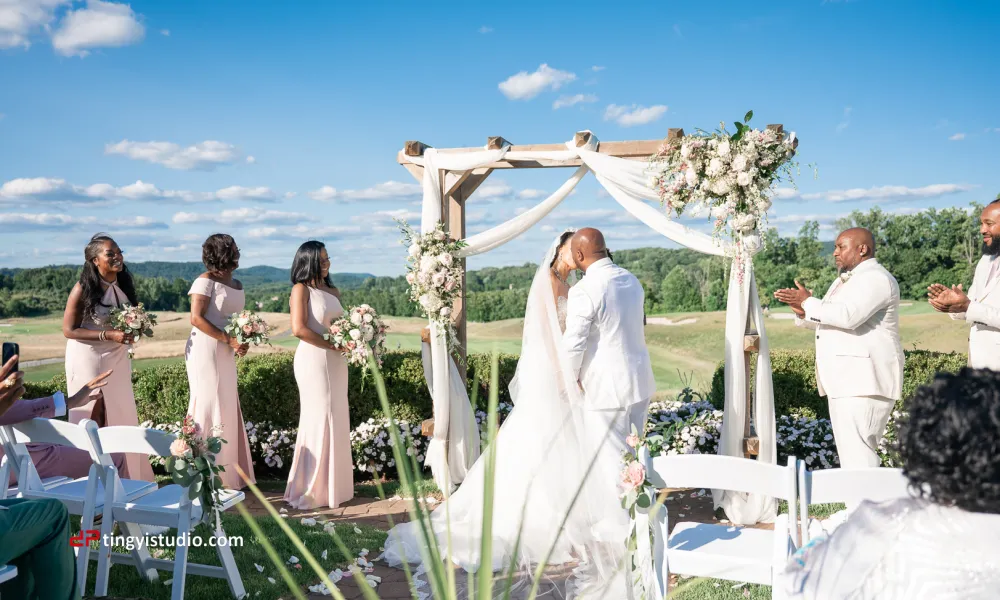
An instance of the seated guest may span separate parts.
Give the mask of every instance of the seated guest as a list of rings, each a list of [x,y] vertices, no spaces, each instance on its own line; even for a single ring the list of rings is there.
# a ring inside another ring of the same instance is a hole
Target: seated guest
[[[898,451],[915,497],[876,503],[865,502],[829,537],[806,545],[792,560],[779,583],[790,600],[885,599],[983,600],[997,598],[1000,587],[1000,462],[995,458],[1000,446],[1000,372],[965,368],[958,374],[939,374],[932,384],[920,388],[907,404],[908,415],[899,425]]]
[[[18,576],[0,586],[0,597],[33,600],[70,600],[79,598],[74,555],[70,542],[70,524],[68,510],[57,500],[0,499],[0,565],[9,564],[18,568]],[[16,356],[0,368],[0,420],[3,420],[24,392],[23,373],[12,373]]]
[[[103,409],[103,394],[100,388],[106,385],[111,371],[104,372],[86,384],[68,400],[60,391],[49,397],[32,400],[20,399],[25,391],[22,372],[12,372],[16,356],[0,368],[0,419],[0,426],[13,424],[34,418],[54,418],[66,415],[68,410],[96,401],[94,414]],[[28,444],[27,448],[40,478],[63,476],[75,479],[87,476],[92,460],[87,452],[79,449],[50,444]],[[116,464],[120,470],[123,464],[123,456],[113,455]],[[9,484],[16,482],[15,470],[12,465]],[[0,445],[0,458],[4,450]]]

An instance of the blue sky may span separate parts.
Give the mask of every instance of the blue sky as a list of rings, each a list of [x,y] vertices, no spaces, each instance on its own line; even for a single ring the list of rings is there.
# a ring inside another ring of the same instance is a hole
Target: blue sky
[[[337,271],[401,274],[405,260],[389,215],[418,219],[418,187],[394,158],[405,140],[417,139],[437,147],[480,146],[493,134],[518,143],[557,143],[586,128],[605,141],[662,138],[669,127],[710,129],[754,109],[756,126],[779,121],[800,136],[799,160],[818,165],[818,179],[803,167],[797,196],[775,203],[770,222],[793,234],[807,217],[820,220],[829,239],[837,216],[877,205],[896,212],[967,204],[993,198],[999,190],[1000,75],[995,36],[1000,10],[996,2],[828,1],[657,3],[504,3],[494,8],[457,3],[155,2],[7,0],[0,13],[0,266],[34,266],[81,261],[84,243],[95,231],[110,231],[133,260],[198,260],[203,237],[218,230],[233,233],[244,252],[243,264],[289,265],[297,243],[315,237],[328,243]],[[470,262],[470,268],[537,260],[555,233],[566,226],[602,225],[613,248],[671,245],[625,215],[590,177],[557,211],[524,237]],[[572,170],[495,172],[468,206],[470,233],[504,221],[557,188]]]

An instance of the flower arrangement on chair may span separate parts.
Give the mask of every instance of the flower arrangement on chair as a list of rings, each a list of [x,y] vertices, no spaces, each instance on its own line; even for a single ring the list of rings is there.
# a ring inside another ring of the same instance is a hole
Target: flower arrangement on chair
[[[191,415],[186,415],[182,423],[180,431],[170,447],[171,456],[166,460],[166,469],[175,484],[188,488],[191,501],[200,498],[203,522],[208,523],[213,514],[218,521],[221,508],[220,492],[224,489],[218,473],[225,471],[224,467],[216,465],[216,457],[226,440],[221,437],[221,427],[213,427],[208,438],[203,437],[200,425],[196,423]]]

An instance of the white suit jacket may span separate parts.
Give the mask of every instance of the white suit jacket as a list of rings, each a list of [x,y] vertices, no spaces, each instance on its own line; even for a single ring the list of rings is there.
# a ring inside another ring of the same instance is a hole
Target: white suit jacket
[[[993,261],[1000,260],[1000,257],[985,256],[979,261],[968,296],[971,302],[966,313],[949,315],[955,319],[963,319],[972,324],[969,341],[969,365],[974,368],[987,368],[1000,371],[1000,277],[994,277],[993,281],[987,282]]]
[[[834,281],[823,300],[813,297],[804,301],[805,319],[796,319],[796,325],[815,329],[817,383],[820,395],[836,398],[864,396],[879,396],[897,401],[901,397],[904,357],[899,331],[899,314],[900,294],[898,284],[894,277],[874,259],[869,259],[856,266],[845,283],[839,278]]]
[[[644,293],[640,282],[628,271],[612,263],[610,259],[603,259],[590,266],[585,275],[569,292],[566,327],[562,344],[568,356],[571,370],[583,385],[587,407],[591,409],[623,409],[640,402],[647,401],[655,394],[655,383],[644,336]]]

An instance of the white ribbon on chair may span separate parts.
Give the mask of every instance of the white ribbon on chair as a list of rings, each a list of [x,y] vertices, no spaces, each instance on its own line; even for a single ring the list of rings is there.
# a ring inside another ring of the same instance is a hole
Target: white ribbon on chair
[[[440,170],[468,171],[502,160],[569,160],[579,157],[584,164],[554,193],[531,209],[498,226],[469,238],[461,257],[473,256],[498,247],[516,238],[547,215],[566,198],[589,169],[611,196],[630,214],[665,237],[683,246],[714,256],[726,256],[727,247],[716,242],[711,236],[680,224],[646,202],[659,200],[650,186],[646,163],[599,154],[597,137],[592,135],[583,148],[567,142],[567,150],[540,152],[511,151],[509,145],[497,150],[449,154],[427,149],[423,157],[410,157],[410,161],[424,166],[423,185],[422,231],[431,231],[440,220],[442,200]],[[767,339],[751,261],[746,261],[741,289],[735,264],[731,270],[726,322],[725,389],[725,406],[719,454],[741,457],[748,380],[741,361],[748,312],[753,317],[760,337],[754,422],[761,446],[758,460],[772,464],[776,462],[775,424],[771,373]],[[430,385],[434,402],[435,433],[428,449],[426,462],[440,488],[449,491],[461,480],[478,456],[478,433],[467,393],[451,385],[446,342],[433,324],[429,356],[431,377]],[[774,500],[714,490],[715,506],[722,506],[733,523],[746,524],[772,520],[776,512]],[[460,464],[449,464],[449,457],[461,457]],[[477,448],[471,452],[473,437]]]

